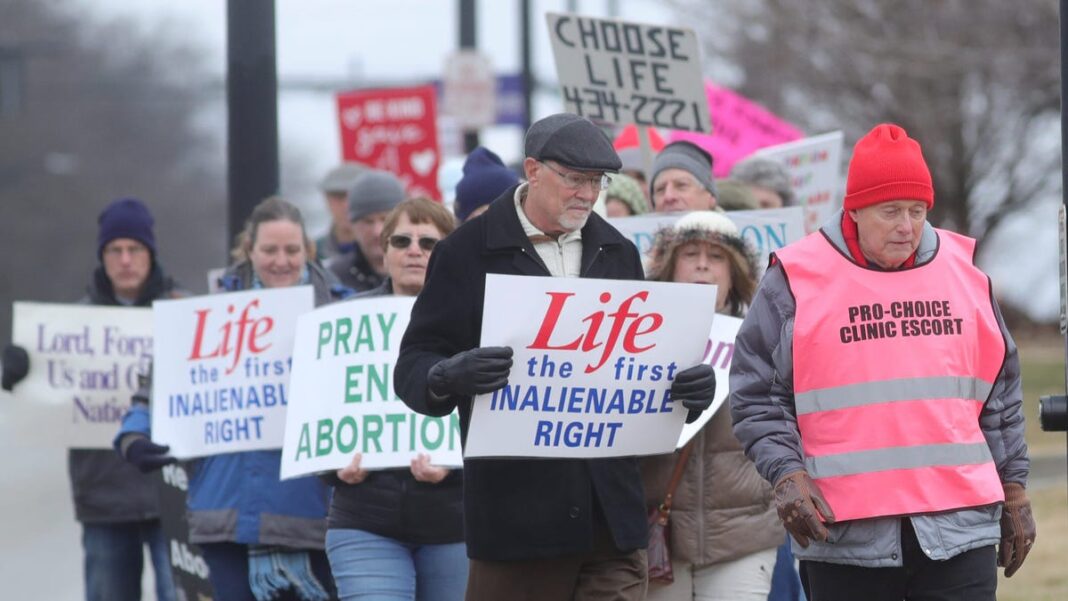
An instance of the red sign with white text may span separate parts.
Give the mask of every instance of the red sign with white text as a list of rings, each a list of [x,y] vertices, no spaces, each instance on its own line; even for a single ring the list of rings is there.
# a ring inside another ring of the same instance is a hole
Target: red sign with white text
[[[353,91],[338,94],[337,101],[343,160],[360,162],[396,174],[403,182],[409,195],[442,199],[437,183],[437,173],[440,162],[440,155],[437,138],[435,87],[429,85],[419,87]]]

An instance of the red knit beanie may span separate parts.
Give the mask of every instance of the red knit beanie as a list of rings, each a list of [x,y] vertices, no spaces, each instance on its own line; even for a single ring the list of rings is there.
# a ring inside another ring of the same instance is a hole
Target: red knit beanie
[[[846,195],[844,199],[844,208],[850,211],[886,201],[899,200],[916,200],[926,202],[928,209],[933,208],[934,200],[932,179],[918,143],[909,137],[903,128],[893,124],[881,124],[876,126],[856,143],[848,172]]]

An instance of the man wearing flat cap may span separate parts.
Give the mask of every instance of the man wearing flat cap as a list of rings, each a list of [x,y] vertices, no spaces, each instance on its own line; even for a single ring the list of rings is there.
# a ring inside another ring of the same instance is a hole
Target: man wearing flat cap
[[[572,114],[555,114],[534,123],[526,134],[524,167],[527,182],[510,188],[493,202],[485,213],[467,222],[436,246],[428,267],[425,286],[414,307],[394,374],[395,391],[416,412],[442,417],[459,408],[463,440],[467,438],[473,396],[504,387],[512,364],[511,347],[479,347],[486,274],[638,280],[644,279],[639,255],[633,244],[592,211],[593,203],[622,164],[606,135],[591,122]],[[467,601],[604,599],[639,600],[645,594],[647,523],[639,472],[635,458],[597,459],[469,459],[464,466],[464,525],[470,565]],[[695,414],[709,405],[716,385],[710,368],[703,365],[678,372],[671,393]]]

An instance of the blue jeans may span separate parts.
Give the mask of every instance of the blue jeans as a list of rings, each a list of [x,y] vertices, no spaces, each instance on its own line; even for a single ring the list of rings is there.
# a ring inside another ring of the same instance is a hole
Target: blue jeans
[[[791,548],[790,535],[787,533],[785,543],[778,548],[777,557],[772,579],[772,588],[767,601],[805,601],[805,597],[798,571],[795,565],[794,556]]]
[[[410,544],[357,529],[328,529],[326,539],[326,549],[341,600],[390,601],[463,601],[468,577],[468,562],[465,543],[426,545]]]
[[[176,597],[167,545],[158,520],[111,524],[83,524],[82,541],[84,552],[84,562],[86,597],[87,601],[140,601],[141,596],[143,561],[143,546],[148,545],[155,576],[157,601],[175,601]]]

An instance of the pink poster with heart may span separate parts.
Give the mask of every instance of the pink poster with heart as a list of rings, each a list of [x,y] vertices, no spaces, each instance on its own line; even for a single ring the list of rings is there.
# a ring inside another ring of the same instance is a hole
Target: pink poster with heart
[[[728,177],[732,165],[759,149],[799,139],[804,136],[803,132],[761,106],[731,90],[706,82],[706,90],[713,133],[708,135],[682,131],[671,132],[671,141],[686,140],[694,143],[710,152],[714,159],[713,172],[716,177]]]
[[[441,195],[436,181],[440,158],[437,136],[435,89],[432,85],[418,87],[352,91],[338,94],[337,101],[343,161],[355,161],[394,173],[402,180],[409,195],[429,197],[441,201]]]

